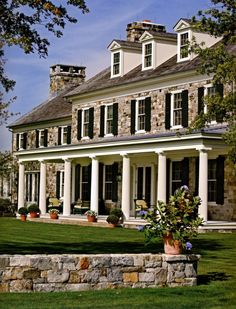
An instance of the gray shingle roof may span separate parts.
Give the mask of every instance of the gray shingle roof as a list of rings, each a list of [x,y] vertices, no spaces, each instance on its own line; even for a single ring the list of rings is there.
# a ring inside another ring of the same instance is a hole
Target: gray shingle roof
[[[136,49],[140,49],[141,51],[142,47],[142,44],[138,42],[134,42],[122,40],[118,40],[114,39],[109,45],[110,46],[113,42],[117,42],[121,47],[125,48]]]

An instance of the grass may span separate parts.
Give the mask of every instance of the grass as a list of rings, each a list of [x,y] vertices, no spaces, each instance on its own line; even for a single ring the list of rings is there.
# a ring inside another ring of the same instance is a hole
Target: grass
[[[231,309],[236,308],[236,269],[235,265],[236,247],[236,233],[209,233],[200,235],[198,239],[194,240],[194,252],[202,255],[199,265],[198,274],[198,287],[143,289],[125,289],[79,292],[51,293],[4,293],[0,293],[0,308],[11,309],[64,308],[123,308],[158,308],[177,309],[212,308],[216,309],[221,308]],[[135,230],[121,229],[110,229],[69,225],[59,225],[29,222],[22,222],[13,218],[0,218],[0,254],[68,253],[128,253],[151,252],[162,252],[162,242],[145,247],[143,234]]]

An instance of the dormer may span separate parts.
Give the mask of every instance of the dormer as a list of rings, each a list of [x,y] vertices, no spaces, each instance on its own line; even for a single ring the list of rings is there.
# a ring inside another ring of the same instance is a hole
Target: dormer
[[[199,44],[203,42],[205,43],[205,47],[209,47],[213,45],[218,42],[221,38],[219,37],[217,38],[206,33],[201,32],[197,31],[192,27],[190,19],[181,18],[174,27],[174,30],[177,34],[177,62],[188,61],[186,60],[191,60],[196,57],[196,54],[190,53],[192,54],[189,53],[188,49],[188,45],[194,38],[196,42],[198,44]]]
[[[142,70],[154,69],[163,63],[171,57],[176,54],[176,46],[177,42],[176,35],[172,33],[161,32],[151,31],[145,31],[140,38],[140,42],[142,43]]]
[[[121,77],[133,69],[137,66],[141,64],[141,51],[142,47],[140,43],[136,42],[132,42],[120,40],[113,40],[109,46],[108,47],[108,48],[111,52],[111,78],[120,77]]]

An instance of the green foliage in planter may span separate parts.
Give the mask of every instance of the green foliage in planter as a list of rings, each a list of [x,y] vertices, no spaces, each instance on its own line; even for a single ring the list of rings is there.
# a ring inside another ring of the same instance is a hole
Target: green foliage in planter
[[[121,209],[119,208],[112,208],[110,211],[110,215],[114,215],[118,217],[120,219],[123,215],[123,213]]]
[[[30,205],[29,204],[28,209],[29,213],[35,212],[38,213],[40,212],[40,210],[37,204],[35,203]]]
[[[18,213],[21,215],[27,215],[29,211],[28,211],[27,207],[22,207],[18,209]]]
[[[106,221],[111,224],[118,224],[119,222],[120,217],[119,219],[119,217],[113,214],[111,214],[107,217]]]

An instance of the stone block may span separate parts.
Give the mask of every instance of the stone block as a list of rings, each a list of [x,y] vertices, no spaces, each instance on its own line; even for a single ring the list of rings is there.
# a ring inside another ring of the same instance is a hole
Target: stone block
[[[179,278],[177,279],[184,278],[185,277],[185,273],[180,271],[176,271],[174,274],[175,278]]]
[[[99,282],[100,272],[100,271],[95,269],[91,271],[87,271],[84,277],[81,281],[82,282],[92,283],[95,284]]]
[[[91,290],[92,288],[90,284],[83,283],[79,283],[77,284],[66,284],[64,288],[64,291],[84,291]]]
[[[86,257],[82,257],[84,258],[81,258],[79,263],[78,263],[79,265],[79,269],[85,270],[83,269],[88,269],[90,264],[89,261],[90,260]]]
[[[12,280],[10,283],[10,292],[28,292],[33,290],[33,284],[32,280],[24,279],[20,279],[22,280]]]
[[[21,279],[23,278],[23,274],[24,268],[18,267],[14,267],[12,268],[8,268],[5,272],[4,271],[2,276],[3,280],[14,280]]]
[[[92,260],[92,267],[110,267],[111,263],[111,257],[109,256],[97,256],[99,257],[94,257]]]
[[[70,271],[69,281],[67,282],[72,283],[80,283],[81,281],[81,276],[78,271]]]
[[[130,272],[128,273],[123,273],[123,279],[124,283],[130,282],[134,283],[138,282],[138,273],[136,272]]]
[[[139,273],[139,282],[154,282],[155,278],[155,277],[154,273]]]
[[[197,275],[196,271],[193,265],[191,264],[186,264],[185,271],[185,276],[188,278],[195,278]]]
[[[160,267],[162,264],[162,256],[160,255],[149,255],[151,256],[146,256],[144,260],[145,262],[145,267],[149,268]]]
[[[31,269],[27,269],[29,270],[24,270],[23,273],[23,278],[26,279],[35,279],[40,277],[41,273],[39,270]]]
[[[60,283],[67,282],[69,279],[69,273],[68,271],[58,272],[53,271],[49,270],[47,276],[47,281],[50,283]]]
[[[132,256],[128,256],[123,255],[119,256],[113,256],[111,260],[111,266],[134,266],[134,260]]]
[[[70,263],[72,262],[68,263],[62,263],[62,269],[67,270],[76,270],[75,263]]]
[[[0,283],[0,293],[3,292],[9,292],[9,283]]]
[[[40,283],[38,284],[34,284],[33,287],[34,291],[37,292],[54,292],[55,290],[55,284],[52,283],[48,284],[50,283],[44,284],[40,284]]]
[[[29,256],[23,256],[15,255],[17,256],[10,257],[10,266],[16,267],[17,266],[31,266],[31,260]]]
[[[47,270],[52,269],[53,265],[53,263],[50,257],[33,257],[32,259],[31,257],[30,263],[31,261],[31,266],[34,268],[36,268],[40,270]]]
[[[159,269],[155,271],[155,283],[159,285],[161,284],[162,285],[166,284],[167,280],[167,270],[165,269],[159,268]]]
[[[143,255],[134,255],[133,258],[134,262],[134,266],[138,266],[142,267],[144,264],[144,259]]]
[[[5,268],[9,266],[10,264],[10,259],[7,257],[1,257],[0,255],[0,269],[3,268]]]
[[[115,267],[112,268],[107,270],[107,277],[109,282],[121,282],[123,278],[122,273],[120,269],[121,268],[113,268]]]

